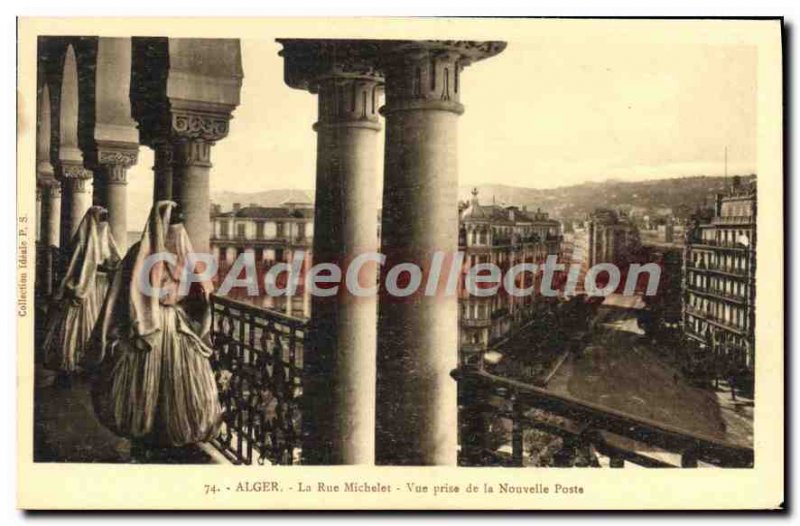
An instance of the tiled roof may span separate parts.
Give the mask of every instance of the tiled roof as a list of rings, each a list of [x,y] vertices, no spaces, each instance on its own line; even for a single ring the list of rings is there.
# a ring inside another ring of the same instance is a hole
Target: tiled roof
[[[238,211],[230,211],[218,214],[215,216],[220,218],[229,217],[257,219],[313,219],[314,215],[314,208],[298,208],[292,209],[284,207],[272,207],[248,206],[240,208]]]
[[[515,207],[506,207],[499,205],[481,205],[475,202],[471,202],[461,213],[461,219],[487,221],[507,225],[512,225],[518,223],[547,224],[550,225],[561,225],[557,220],[541,217],[536,218],[536,211],[532,214]],[[509,212],[512,208],[514,212],[514,220],[512,221],[509,216]]]

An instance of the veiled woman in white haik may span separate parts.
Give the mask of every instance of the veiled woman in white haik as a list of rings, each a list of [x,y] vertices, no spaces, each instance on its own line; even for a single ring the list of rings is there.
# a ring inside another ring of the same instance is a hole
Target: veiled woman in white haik
[[[107,213],[102,207],[94,206],[87,211],[70,243],[67,271],[56,292],[47,325],[44,341],[45,365],[61,372],[63,379],[77,370],[81,366],[107,290],[109,281],[121,259],[116,244],[105,220]]]
[[[180,286],[186,279],[184,266],[192,247],[182,223],[174,218],[174,202],[162,201],[153,207],[141,240],[129,250],[110,288],[97,338],[98,359],[102,362],[93,393],[95,409],[101,421],[116,433],[148,447],[176,447],[208,440],[217,434],[222,414],[213,372],[209,360],[212,350],[197,333],[185,311],[188,302],[197,301],[206,304],[213,289],[210,282],[194,283],[189,292]],[[165,253],[173,254],[177,265],[161,260],[150,266],[149,256]],[[145,282],[161,290],[149,293],[142,287],[142,274],[146,271]]]

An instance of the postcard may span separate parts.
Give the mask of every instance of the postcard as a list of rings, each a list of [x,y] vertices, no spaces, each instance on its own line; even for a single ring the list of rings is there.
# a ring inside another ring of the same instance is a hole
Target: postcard
[[[776,510],[784,504],[783,124],[782,19],[231,18],[21,18],[18,23],[17,275],[18,507],[26,509],[484,510]]]

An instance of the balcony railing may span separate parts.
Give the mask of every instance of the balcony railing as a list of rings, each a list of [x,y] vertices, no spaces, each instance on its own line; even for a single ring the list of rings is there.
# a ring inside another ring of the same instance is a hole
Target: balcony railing
[[[733,224],[737,225],[748,224],[754,224],[755,220],[753,216],[719,216],[712,219],[712,224]]]
[[[720,300],[735,303],[739,305],[746,305],[747,301],[747,296],[727,292],[717,288],[707,287],[702,287],[692,284],[687,284],[686,289],[690,292],[695,294]]]
[[[715,325],[741,335],[745,335],[745,328],[737,324],[730,320],[725,319],[699,308],[687,305],[685,310],[696,317],[701,318]]]
[[[726,275],[746,277],[749,272],[745,269],[738,268],[731,266],[711,265],[697,264],[691,263],[686,266],[691,270],[703,272],[709,272],[722,274]]]
[[[702,246],[738,250],[745,251],[751,247],[736,242],[726,241],[722,241],[714,239],[704,239],[695,237],[688,242],[692,245]]]
[[[462,317],[460,321],[462,326],[466,328],[481,328],[490,327],[492,323],[491,318],[487,317],[470,318],[466,317]]]
[[[453,376],[459,381],[461,464],[471,466],[501,465],[525,466],[524,434],[525,430],[537,430],[561,439],[561,447],[552,457],[556,466],[567,466],[575,456],[571,452],[592,449],[610,458],[610,467],[623,467],[625,461],[647,467],[697,467],[699,462],[719,467],[752,467],[754,456],[752,448],[736,445],[588,402],[553,393],[539,387],[491,374],[477,368],[466,366],[454,371]],[[490,441],[490,421],[495,417],[500,417],[511,421],[510,453],[504,452]],[[665,460],[663,455],[653,455],[652,451],[670,453],[681,459],[673,463]],[[546,413],[551,418],[542,418]]]
[[[303,346],[306,326],[303,320],[219,296],[212,296],[212,339],[214,351],[211,361],[214,369],[224,413],[223,425],[220,434],[212,443],[234,464],[291,464],[299,462],[300,446],[300,422],[299,399],[302,393]]]

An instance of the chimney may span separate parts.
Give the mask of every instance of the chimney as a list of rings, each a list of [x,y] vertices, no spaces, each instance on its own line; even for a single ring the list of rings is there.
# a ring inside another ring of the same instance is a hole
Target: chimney
[[[234,203],[233,204],[233,209],[234,213],[239,211],[241,208],[241,203],[236,202]]]
[[[221,214],[221,206],[220,204],[212,203],[211,206],[211,212],[212,216],[215,216]]]
[[[527,205],[523,205],[522,207],[522,211],[523,213],[527,213]]]
[[[512,207],[511,206],[508,210],[508,216],[510,221],[515,221],[515,209]]]

